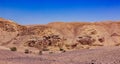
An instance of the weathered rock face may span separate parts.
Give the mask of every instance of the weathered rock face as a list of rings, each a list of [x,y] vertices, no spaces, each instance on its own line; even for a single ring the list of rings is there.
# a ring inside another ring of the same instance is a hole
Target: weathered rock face
[[[29,48],[33,49],[34,48],[40,50],[48,49],[49,50],[58,50],[62,49],[69,50],[75,49],[88,48],[93,48],[99,46],[118,46],[120,43],[120,22],[111,22],[113,21],[107,22],[98,22],[90,23],[76,22],[70,23],[58,22],[50,23],[46,25],[36,25],[26,26],[20,25],[11,21],[3,19],[0,19],[0,45],[5,45],[3,46],[9,47],[16,46],[21,49],[22,48]]]
[[[17,24],[16,23],[9,20],[7,20],[0,18],[0,44],[2,45],[7,44],[7,43],[15,38],[16,38],[17,34],[24,28],[24,26]]]

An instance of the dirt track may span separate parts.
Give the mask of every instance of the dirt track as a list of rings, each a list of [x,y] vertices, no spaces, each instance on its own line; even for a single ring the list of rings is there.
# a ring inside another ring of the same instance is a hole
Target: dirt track
[[[0,64],[120,64],[120,47],[100,47],[102,48],[94,49],[90,49],[86,50],[88,49],[73,51],[71,51],[63,53],[50,54],[44,55],[30,55],[22,53],[14,52],[3,50],[0,51]]]

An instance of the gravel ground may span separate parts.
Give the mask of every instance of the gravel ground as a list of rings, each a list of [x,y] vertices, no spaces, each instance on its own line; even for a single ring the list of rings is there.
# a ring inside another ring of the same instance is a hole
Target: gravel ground
[[[42,55],[33,55],[21,53],[8,51],[6,50],[0,50],[0,64],[120,64],[120,47],[99,47],[101,48],[93,49],[87,49],[72,51],[70,51],[62,53],[44,54]]]

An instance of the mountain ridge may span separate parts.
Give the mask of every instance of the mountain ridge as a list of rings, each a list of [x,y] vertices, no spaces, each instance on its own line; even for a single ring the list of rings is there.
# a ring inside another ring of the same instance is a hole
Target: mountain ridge
[[[11,20],[0,19],[0,38],[1,43],[0,44],[1,46],[10,47],[17,47],[19,51],[23,51],[22,52],[26,49],[37,50],[44,50],[44,48],[48,49],[50,51],[60,51],[60,49],[63,49],[67,51],[72,50],[80,49],[84,49],[95,48],[101,46],[119,46],[120,42],[119,43],[120,33],[120,21],[114,22],[110,21],[102,22],[54,22],[43,25],[28,25],[30,26],[22,25],[18,24],[14,22],[9,21]]]

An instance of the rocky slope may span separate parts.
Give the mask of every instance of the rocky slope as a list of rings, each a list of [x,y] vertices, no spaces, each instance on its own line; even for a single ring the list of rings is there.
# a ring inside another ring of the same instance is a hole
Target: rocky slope
[[[28,49],[34,53],[38,52],[39,50],[42,51],[66,51],[80,49],[90,49],[102,46],[119,46],[120,44],[120,23],[119,21],[115,22],[111,21],[101,22],[92,22],[94,23],[86,22],[73,22],[69,23],[61,22],[55,22],[44,25],[31,25],[27,26],[23,25],[20,25],[12,21],[8,20],[7,20],[0,18],[0,44],[1,46],[10,47],[17,47],[18,51],[23,52],[26,50],[24,49]]]

